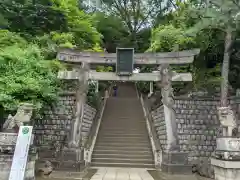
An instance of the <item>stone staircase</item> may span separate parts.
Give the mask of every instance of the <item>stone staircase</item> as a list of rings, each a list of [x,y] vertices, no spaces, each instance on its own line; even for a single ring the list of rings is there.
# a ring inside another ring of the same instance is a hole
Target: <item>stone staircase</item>
[[[117,97],[110,97],[107,101],[101,125],[99,131],[96,143],[94,149],[92,157],[92,166],[99,167],[121,167],[144,168],[154,168],[154,161],[150,143],[142,109],[140,100],[138,99],[135,87],[133,84],[124,83],[118,85],[118,93]]]

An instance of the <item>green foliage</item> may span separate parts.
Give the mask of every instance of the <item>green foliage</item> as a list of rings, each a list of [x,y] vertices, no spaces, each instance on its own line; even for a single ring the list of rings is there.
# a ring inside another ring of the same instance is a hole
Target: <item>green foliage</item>
[[[187,49],[192,46],[193,47],[195,43],[194,38],[190,37],[189,37],[185,34],[185,30],[180,28],[176,28],[172,25],[168,25],[164,26],[160,26],[152,31],[152,39],[151,46],[149,50],[149,51],[158,52],[177,51]]]
[[[109,87],[111,83],[109,82],[98,82],[98,93],[95,92],[97,82],[93,81],[90,81],[89,83],[88,96],[87,94],[88,99],[87,100],[88,104],[92,106],[93,107],[98,108],[98,106],[102,96],[104,96],[105,90]],[[97,72],[112,72],[113,70],[114,69],[110,66],[97,66],[96,69]]]
[[[18,45],[22,47],[26,46],[27,45],[27,41],[23,38],[18,35],[17,33],[11,32],[7,30],[0,30],[0,48],[4,48],[5,47],[14,45]]]
[[[193,76],[193,82],[191,88],[189,84],[183,83],[182,85],[178,83],[174,85],[175,91],[180,92],[185,86],[189,90],[207,90],[210,94],[214,91],[219,87],[221,80],[221,73],[219,64],[221,63],[222,59],[222,55],[224,44],[224,34],[221,30],[222,26],[214,26],[214,24],[218,24],[218,20],[224,22],[221,18],[227,18],[222,16],[215,21],[213,19],[219,17],[217,15],[213,16],[211,8],[206,10],[201,7],[207,7],[201,4],[197,3],[195,4],[188,1],[184,3],[177,3],[177,10],[167,15],[168,24],[161,25],[156,28],[152,31],[151,44],[149,51],[159,52],[172,51],[196,48],[196,47],[201,49],[200,56],[196,57],[193,65],[190,69],[184,66],[182,70],[180,67],[172,67],[175,71],[180,72],[192,72]],[[208,16],[205,22],[201,21],[203,12],[207,12]]]
[[[96,69],[97,72],[112,72],[113,70],[114,69],[110,66],[97,66]]]
[[[57,30],[66,31],[67,27],[66,20],[61,10],[53,9],[51,2],[47,0],[33,1],[19,1],[21,0],[15,1],[3,0],[0,5],[0,11],[4,18],[8,23],[8,29],[15,32],[18,32],[25,36],[29,36],[42,35],[49,32]]]
[[[119,17],[113,15],[109,15],[102,13],[98,12],[94,14],[94,17],[97,23],[96,25],[98,32],[100,32],[103,36],[103,46],[110,52],[115,52],[117,46],[118,47],[123,47],[128,43],[129,43],[128,35],[128,31]]]
[[[239,3],[238,1],[230,0],[213,0],[208,2],[206,1],[202,1],[202,3],[198,3],[193,6],[190,7],[192,15],[196,18],[198,18],[197,22],[193,27],[189,29],[189,33],[196,33],[204,29],[220,29],[224,31],[228,28],[231,28],[232,32],[236,30],[239,23],[239,8]]]
[[[217,88],[219,88],[219,85],[222,79],[221,78],[221,66],[218,64],[217,66],[213,68],[203,69],[199,69],[195,67],[193,73],[193,81],[194,85],[193,86],[195,90],[201,90],[203,91],[207,90],[208,92],[208,94],[214,94]]]
[[[184,50],[199,47],[201,51],[200,55],[196,58],[193,65],[177,67],[172,66],[172,69],[178,72],[192,72],[194,82],[188,84],[184,83],[174,84],[175,91],[179,92],[183,89],[207,90],[210,92],[215,89],[219,85],[221,80],[220,76],[221,72],[220,66],[224,49],[224,39],[226,27],[230,27],[237,37],[239,37],[239,7],[234,3],[239,1],[227,0],[216,0],[210,1],[208,5],[203,1],[188,0],[183,3],[180,1],[165,1],[161,0],[147,1],[125,1],[107,0],[103,1],[103,8],[105,13],[100,12],[90,13],[80,9],[80,4],[78,0],[41,0],[37,1],[21,0],[9,1],[11,0],[2,0],[0,4],[0,108],[2,105],[6,109],[14,109],[19,102],[27,101],[32,102],[39,108],[45,103],[51,103],[56,100],[59,88],[59,82],[56,75],[58,70],[63,67],[55,60],[57,48],[74,48],[83,51],[103,52],[103,48],[110,52],[115,52],[116,47],[135,47],[135,52],[144,52],[147,50],[153,52],[160,52]],[[236,88],[240,87],[238,81],[240,69],[238,50],[239,46],[233,48],[231,70],[229,78],[232,85]],[[95,93],[96,82],[91,82],[89,86],[88,102],[96,108],[100,97],[99,93]],[[149,83],[140,82],[136,84],[145,93],[149,93]],[[95,69],[99,72],[112,72],[114,67],[106,66],[99,66]],[[110,86],[110,82],[100,82],[99,87],[100,93]],[[150,72],[157,67],[146,66],[142,66],[140,72]]]
[[[78,8],[78,1],[76,0],[64,0],[66,1],[58,0],[52,0],[54,8],[60,10],[65,16],[67,20],[68,28],[69,31],[73,34],[75,43],[77,47],[81,49],[92,48],[98,43],[100,43],[101,37],[101,36],[96,29],[94,25],[95,25],[94,18],[91,16],[82,11]]]
[[[57,49],[61,47],[64,48],[74,48],[76,47],[73,34],[71,33],[64,33],[52,32],[48,34],[46,34],[43,36],[36,37],[33,41],[34,43],[38,44],[42,51],[42,53],[46,59],[55,59],[57,53]]]
[[[88,50],[101,52],[102,48],[98,45],[101,43],[101,36],[95,28],[95,21],[92,16],[78,9],[78,0],[72,0],[61,1],[57,0],[49,0],[31,1],[19,0],[13,1],[3,0],[0,4],[0,28],[4,28],[9,30],[0,30],[0,105],[6,110],[10,109],[15,109],[20,102],[27,101],[34,103],[39,108],[44,104],[52,104],[57,100],[60,83],[57,77],[57,72],[62,66],[59,62],[54,60],[56,57],[57,48],[77,48],[83,50],[90,49]]]
[[[34,104],[38,109],[45,103],[51,103],[57,100],[57,93],[59,89],[58,85],[57,72],[62,66],[56,61],[46,61],[43,57],[39,48],[34,45],[30,45],[25,48],[21,48],[16,45],[3,48],[0,52],[0,75],[1,73],[0,82],[0,106],[2,106],[6,109],[16,109],[19,103],[24,102],[30,102]]]

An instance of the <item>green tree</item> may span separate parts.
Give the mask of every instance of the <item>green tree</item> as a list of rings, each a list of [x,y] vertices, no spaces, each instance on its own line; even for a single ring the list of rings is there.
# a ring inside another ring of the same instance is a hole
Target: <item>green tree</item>
[[[103,0],[103,4],[104,10],[109,12],[113,15],[119,17],[124,24],[127,29],[128,33],[129,33],[128,38],[131,43],[131,44],[128,45],[131,46],[137,49],[138,49],[137,36],[138,32],[147,27],[153,23],[153,20],[157,14],[161,12],[161,13],[166,12],[169,8],[169,1],[157,0]]]
[[[3,0],[0,4],[0,11],[3,17],[8,23],[7,29],[11,31],[18,32],[25,36],[29,36],[42,35],[49,32],[57,30],[62,31],[66,31],[67,29],[66,19],[61,11],[53,8],[50,1],[44,0],[36,1],[14,0],[16,1]]]
[[[219,29],[225,33],[224,52],[221,75],[222,76],[221,89],[221,106],[227,106],[227,100],[229,85],[228,87],[229,81],[229,73],[230,55],[231,55],[230,51],[232,43],[235,38],[234,33],[237,29],[239,19],[240,1],[230,0],[212,0],[210,1],[204,1],[201,3],[197,1],[194,5],[193,10],[194,16],[200,18],[200,19],[190,31],[191,33],[195,33],[200,31],[204,29]]]
[[[0,48],[0,106],[4,107],[5,110],[11,110],[16,109],[19,103],[24,102],[30,102],[34,104],[38,109],[44,104],[50,104],[56,101],[58,92],[60,90],[58,82],[57,75],[58,70],[63,67],[56,61],[46,61],[41,54],[41,50],[35,45],[30,45],[22,46],[22,44],[16,44],[12,46],[7,46]]]
[[[66,1],[58,0],[52,0],[54,9],[60,10],[65,16],[67,20],[68,27],[68,31],[72,33],[74,37],[74,41],[75,41],[77,47],[81,49],[87,49],[92,48],[101,42],[101,34],[97,31],[95,27],[96,23],[93,16],[87,14],[83,11],[78,8],[78,1],[76,0],[64,0]]]
[[[188,2],[182,3],[177,3],[177,10],[166,15],[167,19],[171,19],[168,23],[164,22],[164,24],[157,27],[152,30],[151,45],[149,49],[150,51],[159,52],[173,51],[189,49],[196,48],[196,47],[201,49],[200,55],[196,57],[193,66],[178,66],[172,67],[175,71],[180,72],[184,72],[188,71],[192,72],[193,76],[193,80],[192,87],[188,86],[187,90],[199,90],[208,91],[209,94],[214,93],[216,88],[220,82],[219,73],[220,73],[219,64],[220,60],[219,56],[219,52],[221,52],[222,40],[222,34],[220,31],[213,29],[205,29],[189,36],[187,32],[189,28],[192,28],[198,21],[189,9],[192,7],[192,4]],[[180,93],[184,89],[185,83],[183,85],[175,86],[175,90]],[[187,93],[184,90],[183,93]]]
[[[111,15],[108,15],[104,13],[100,12],[96,12],[94,15],[95,19],[97,23],[96,27],[97,27],[98,32],[102,34],[103,43],[102,46],[109,52],[114,52],[116,51],[116,47],[124,47],[129,43],[128,36],[128,31],[119,17]]]

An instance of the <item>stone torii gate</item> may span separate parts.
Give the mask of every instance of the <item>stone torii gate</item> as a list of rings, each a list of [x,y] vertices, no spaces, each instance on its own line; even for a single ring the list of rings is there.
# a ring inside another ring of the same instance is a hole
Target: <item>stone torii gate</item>
[[[170,70],[170,64],[189,64],[193,62],[194,56],[199,54],[199,49],[195,49],[177,52],[155,53],[142,53],[134,54],[134,50],[130,48],[122,48],[117,50],[117,53],[107,53],[103,52],[99,53],[95,52],[81,52],[70,49],[63,49],[58,52],[57,59],[62,62],[73,64],[73,71],[63,71],[59,72],[58,76],[60,79],[73,80],[78,80],[79,84],[78,90],[76,95],[77,99],[77,111],[75,120],[72,127],[71,136],[69,143],[69,147],[71,148],[79,146],[76,136],[80,133],[79,131],[81,124],[81,118],[83,115],[83,106],[85,102],[85,98],[87,91],[87,80],[106,81],[142,81],[159,82],[161,89],[163,100],[167,137],[167,151],[178,151],[179,148],[175,115],[173,108],[174,101],[171,81],[192,81],[192,77],[191,73],[178,73]],[[150,73],[142,73],[132,74],[134,64],[141,65],[155,65],[159,67],[159,71]],[[98,72],[90,70],[89,65],[95,64],[116,65],[118,73],[112,72]],[[129,66],[130,71],[121,73],[121,67],[124,66]],[[127,51],[128,55],[121,59],[121,54]],[[126,65],[126,61],[131,62]]]

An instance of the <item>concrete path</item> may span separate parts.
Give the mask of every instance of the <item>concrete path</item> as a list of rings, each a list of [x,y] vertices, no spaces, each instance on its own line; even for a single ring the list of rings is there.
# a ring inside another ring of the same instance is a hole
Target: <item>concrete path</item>
[[[154,180],[152,176],[150,175],[146,169],[128,168],[98,168],[98,171],[92,176],[91,180]]]

